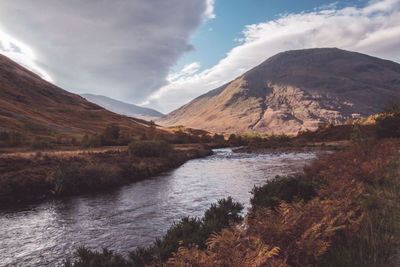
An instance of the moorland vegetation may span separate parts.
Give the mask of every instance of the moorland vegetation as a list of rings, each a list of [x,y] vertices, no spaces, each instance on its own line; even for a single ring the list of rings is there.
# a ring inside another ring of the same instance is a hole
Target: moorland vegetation
[[[399,159],[400,145],[398,130],[400,126],[398,122],[400,111],[396,110],[377,116],[372,128],[355,123],[348,124],[351,131],[346,131],[351,145],[332,154],[323,156],[304,169],[303,173],[296,176],[278,177],[259,187],[253,188],[251,202],[252,206],[242,222],[240,215],[241,206],[230,199],[220,201],[206,212],[203,218],[185,218],[172,226],[165,236],[147,248],[139,248],[131,252],[128,258],[106,249],[101,252],[80,248],[75,255],[75,259],[65,262],[66,266],[199,266],[396,266],[400,240],[400,163]],[[313,136],[319,137],[336,126],[328,126],[317,131]],[[208,228],[210,216],[219,220]],[[341,133],[347,126],[337,130]]]

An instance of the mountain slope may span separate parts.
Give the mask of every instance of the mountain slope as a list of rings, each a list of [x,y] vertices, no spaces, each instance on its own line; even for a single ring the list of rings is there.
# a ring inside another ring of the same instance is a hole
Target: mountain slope
[[[316,129],[321,123],[342,123],[352,117],[366,116],[379,112],[386,101],[393,96],[400,97],[400,64],[358,53],[346,51],[334,48],[321,48],[290,51],[277,54],[233,81],[221,87],[207,93],[165,116],[158,121],[161,125],[181,125],[200,128],[214,132],[234,133],[246,131],[250,129],[266,133],[281,133],[294,134],[301,130]]]
[[[113,113],[104,109],[97,105],[87,101],[78,95],[70,93],[48,82],[4,56],[0,54],[0,131],[15,131],[29,135],[38,135],[47,136],[59,133],[68,134],[82,134],[87,133],[92,134],[99,133],[109,124],[113,123],[117,124],[124,130],[135,136],[141,136],[146,130],[145,123],[131,118]]]
[[[89,94],[82,94],[81,96],[87,100],[100,106],[106,109],[119,114],[142,119],[149,120],[154,120],[163,116],[163,114],[153,109],[147,108],[142,107],[115,100],[111,98],[105,96]]]

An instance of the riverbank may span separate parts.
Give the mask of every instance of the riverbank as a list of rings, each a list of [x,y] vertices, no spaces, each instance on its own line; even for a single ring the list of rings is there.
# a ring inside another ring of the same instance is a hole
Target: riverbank
[[[351,146],[351,142],[347,140],[342,141],[322,142],[314,142],[306,143],[299,145],[286,145],[270,147],[266,147],[246,146],[235,149],[232,151],[239,153],[265,154],[278,153],[302,152],[307,152],[330,151],[335,151],[347,148]]]
[[[355,145],[320,158],[304,169],[303,173],[296,176],[278,177],[252,190],[251,207],[243,224],[230,226],[205,238],[198,238],[202,231],[203,222],[196,228],[197,219],[188,218],[172,226],[165,237],[154,243],[153,247],[136,249],[129,254],[129,258],[125,259],[119,254],[108,251],[96,252],[85,249],[78,250],[75,261],[64,266],[109,266],[115,263],[119,266],[243,266],[396,266],[400,241],[399,213],[400,209],[400,164],[399,160],[400,144],[399,139],[387,139],[383,140],[371,140],[360,145]],[[232,212],[228,209],[224,209],[217,218],[226,218]],[[168,253],[161,254],[169,247]]]
[[[397,266],[400,237],[399,213],[400,167],[399,157],[400,147],[399,139],[389,139],[385,140],[375,140],[347,148],[321,158],[305,169],[304,173],[296,177],[281,177],[253,190],[252,207],[244,224],[240,227],[228,227],[218,234],[211,235],[207,242],[208,246],[205,250],[190,245],[179,249],[168,262],[170,266],[196,265],[201,266],[249,266],[255,264],[276,266]]]
[[[235,153],[229,148],[215,149],[213,155],[203,158],[193,159],[178,167],[147,179],[98,193],[86,193],[75,196],[49,199],[28,205],[14,206],[0,211],[0,224],[4,233],[1,238],[0,255],[0,266],[62,266],[63,260],[67,258],[74,259],[73,251],[82,246],[93,249],[109,248],[125,256],[136,247],[146,247],[152,244],[155,239],[164,236],[172,224],[187,216],[202,217],[207,209],[219,199],[231,196],[236,201],[244,204],[245,208],[250,207],[251,191],[254,185],[261,185],[277,175],[290,175],[300,171],[315,158],[315,153],[288,153],[268,155],[258,155]]]
[[[207,145],[201,144],[193,144],[189,145],[176,145],[168,155],[157,157],[139,157],[129,154],[126,147],[122,147],[106,149],[98,149],[94,151],[69,151],[47,152],[12,154],[0,157],[0,202],[2,207],[12,204],[35,202],[49,198],[60,197],[104,190],[142,180],[175,168],[192,159],[208,156],[212,154],[212,150]]]

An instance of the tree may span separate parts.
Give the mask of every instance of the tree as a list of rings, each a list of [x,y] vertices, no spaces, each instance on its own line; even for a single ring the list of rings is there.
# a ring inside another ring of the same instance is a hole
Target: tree
[[[383,113],[389,114],[398,113],[400,112],[400,100],[398,97],[394,96],[393,96],[388,99],[384,105],[383,109]]]
[[[120,133],[120,128],[119,126],[114,124],[111,124],[107,126],[103,132],[104,139],[107,141],[114,141],[118,140]]]
[[[377,131],[376,133],[378,138],[396,138],[400,137],[400,101],[397,97],[393,97],[387,101],[383,109],[384,113],[379,116],[376,120]]]

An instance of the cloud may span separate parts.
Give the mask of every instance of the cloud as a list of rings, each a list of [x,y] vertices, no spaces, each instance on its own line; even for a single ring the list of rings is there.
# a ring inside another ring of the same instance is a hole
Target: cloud
[[[2,54],[12,59],[27,68],[33,71],[44,79],[50,82],[53,81],[49,74],[47,73],[35,63],[36,57],[32,50],[26,45],[7,34],[0,29],[0,50]]]
[[[288,50],[321,47],[336,47],[368,54],[400,62],[400,0],[395,0],[370,1],[366,6],[360,8],[354,7],[346,7],[338,10],[335,5],[316,9],[312,12],[304,12],[297,14],[288,14],[274,20],[246,26],[243,32],[243,36],[240,40],[240,44],[227,53],[226,57],[213,67],[192,75],[178,78],[163,87],[147,99],[149,105],[156,107],[165,112],[169,111],[212,89],[216,88],[232,80],[277,53]]]
[[[170,69],[184,53],[193,49],[189,43],[191,35],[205,20],[214,18],[213,8],[214,0],[151,0],[84,0],[55,1],[51,0],[14,0],[0,2],[0,39],[0,51],[45,77],[53,80],[58,85],[68,90],[79,93],[88,92],[107,95],[122,100],[135,103],[140,102],[168,82],[166,78]],[[11,44],[19,49],[12,48]]]
[[[168,75],[167,79],[169,82],[173,82],[184,77],[195,74],[200,68],[200,63],[198,62],[193,62],[189,64],[188,64],[183,67],[181,71],[174,73],[170,73],[172,74]]]
[[[206,0],[206,9],[204,14],[207,19],[212,19],[216,18],[216,15],[214,13],[214,8],[215,0]]]

